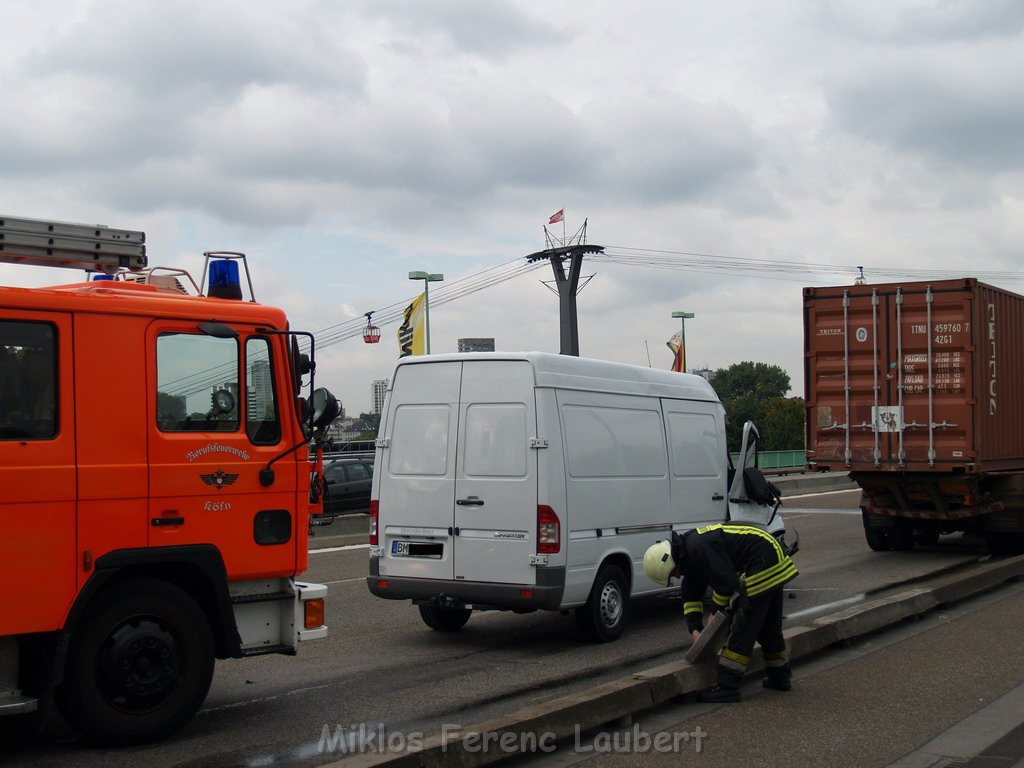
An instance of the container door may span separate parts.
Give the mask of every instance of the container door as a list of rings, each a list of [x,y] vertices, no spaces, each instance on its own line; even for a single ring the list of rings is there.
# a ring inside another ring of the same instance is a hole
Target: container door
[[[973,347],[971,292],[960,283],[938,283],[931,287],[919,284],[857,287],[828,294],[818,293],[807,305],[805,318],[807,338],[808,433],[812,459],[820,466],[836,469],[946,468],[967,463],[971,452],[971,419]]]
[[[396,370],[383,437],[387,447],[381,451],[375,469],[378,498],[378,530],[382,554],[379,567],[381,575],[450,580],[454,578],[454,555],[451,545],[454,535],[455,472],[461,362],[433,362],[398,366]]]
[[[535,582],[535,569],[529,558],[536,552],[537,480],[538,450],[531,448],[530,440],[537,436],[532,367],[525,361],[481,361],[466,361],[463,367],[455,489],[455,523],[458,533],[456,540],[455,579],[468,581],[531,584]]]
[[[292,574],[296,571],[298,527],[308,525],[306,500],[298,504],[299,473],[309,473],[301,454],[293,454],[273,464],[274,480],[268,487],[261,484],[259,472],[291,445],[283,438],[278,402],[290,393],[280,356],[274,357],[274,339],[254,334],[255,329],[238,327],[239,338],[217,338],[199,333],[194,323],[155,321],[147,332],[151,370],[149,449],[150,514],[149,541],[151,547],[213,544],[222,553],[230,580]]]
[[[71,318],[65,314],[0,310],[0,635],[51,631],[60,627],[76,593],[76,479]]]
[[[946,468],[967,463],[971,451],[973,362],[971,294],[962,290],[945,290],[916,287],[886,296],[889,356],[891,375],[885,379],[886,402],[875,413],[875,423],[886,439],[883,443],[883,456],[910,469]]]

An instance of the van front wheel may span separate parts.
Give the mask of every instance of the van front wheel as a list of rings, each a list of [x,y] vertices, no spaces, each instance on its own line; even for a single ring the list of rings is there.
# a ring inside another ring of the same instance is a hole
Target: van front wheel
[[[575,620],[582,637],[589,642],[603,643],[613,641],[619,638],[625,630],[629,611],[629,595],[627,579],[621,569],[613,565],[607,565],[600,570],[594,583],[587,604],[575,610]]]
[[[459,630],[467,623],[472,613],[471,609],[449,608],[427,605],[420,605],[419,609],[421,617],[425,624],[432,629],[445,632],[451,632]]]

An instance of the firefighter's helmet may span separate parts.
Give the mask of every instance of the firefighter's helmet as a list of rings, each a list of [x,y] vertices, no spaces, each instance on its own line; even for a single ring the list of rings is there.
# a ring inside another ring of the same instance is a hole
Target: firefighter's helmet
[[[654,544],[646,551],[643,564],[645,572],[650,579],[661,586],[668,586],[672,573],[676,566],[673,558],[671,545],[668,540],[663,540]]]

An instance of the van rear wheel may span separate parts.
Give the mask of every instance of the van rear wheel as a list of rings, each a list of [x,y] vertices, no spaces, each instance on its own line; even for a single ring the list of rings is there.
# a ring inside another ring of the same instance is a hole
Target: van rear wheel
[[[587,604],[575,610],[575,620],[581,635],[588,642],[602,643],[614,641],[622,635],[626,627],[629,611],[629,593],[628,582],[622,570],[615,565],[607,565],[600,570],[594,583]]]
[[[468,621],[472,613],[471,609],[450,608],[420,604],[419,609],[421,617],[425,624],[432,629],[445,632],[459,631]]]

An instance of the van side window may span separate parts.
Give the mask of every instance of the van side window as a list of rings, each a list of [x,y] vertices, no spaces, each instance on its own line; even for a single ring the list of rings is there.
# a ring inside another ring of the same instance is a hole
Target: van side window
[[[712,478],[719,477],[721,464],[720,453],[722,444],[716,418],[709,414],[670,412],[667,416],[669,431],[673,475],[677,477],[701,477]]]
[[[239,427],[239,356],[237,340],[217,338],[200,334],[166,333],[157,337],[157,423],[159,430],[167,432],[185,432],[208,431],[233,432]]]
[[[567,444],[575,447],[569,452],[569,472],[572,477],[660,477],[667,474],[667,460],[661,412],[624,408],[566,406],[563,410],[564,426]]]
[[[44,440],[54,438],[58,433],[57,412],[57,351],[55,326],[47,323],[14,321],[0,321],[0,439]]]
[[[508,404],[472,404],[467,409],[465,439],[466,449],[464,458],[466,475],[478,477],[524,477],[527,472],[528,437],[526,433],[526,407],[520,403]]]
[[[403,405],[396,408],[389,463],[389,469],[393,474],[412,475],[445,476],[448,468],[447,461],[448,456],[450,407],[446,405]]]
[[[246,385],[246,431],[249,438],[255,445],[274,445],[281,440],[281,430],[276,403],[273,370],[271,361],[269,339],[251,336],[246,342],[245,353],[247,374]]]

